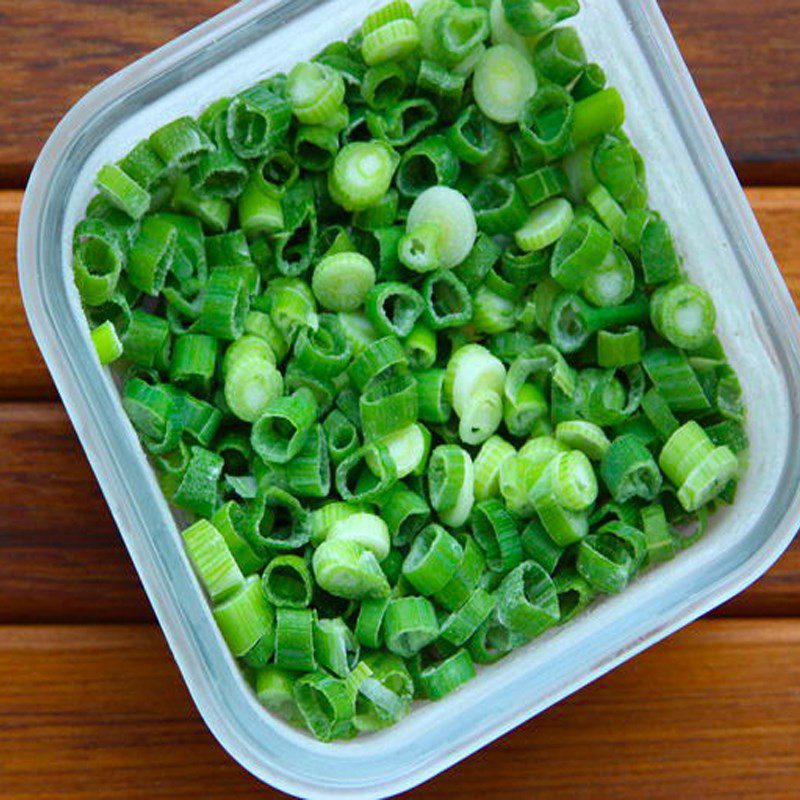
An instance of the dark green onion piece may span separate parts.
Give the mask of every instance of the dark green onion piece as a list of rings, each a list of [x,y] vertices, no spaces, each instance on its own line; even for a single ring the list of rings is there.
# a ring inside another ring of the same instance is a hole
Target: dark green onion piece
[[[610,308],[594,308],[575,295],[565,293],[558,297],[553,304],[550,314],[549,331],[551,341],[563,353],[572,353],[578,351],[588,342],[592,335],[601,329],[643,322],[648,312],[648,304],[645,298],[639,297],[624,305]]]
[[[489,234],[513,233],[526,221],[529,212],[523,196],[512,179],[490,176],[478,183],[469,196],[470,202],[474,210],[479,228]]]
[[[436,331],[465,325],[471,320],[473,311],[471,298],[468,289],[450,270],[440,270],[431,274],[426,278],[421,291],[425,306],[424,312],[426,321],[431,328]]]
[[[574,84],[571,91],[576,100],[582,100],[604,89],[606,85],[606,74],[602,67],[596,63],[588,63],[584,67],[578,79]]]
[[[591,274],[601,266],[611,251],[613,244],[613,237],[604,227],[590,220],[576,219],[556,245],[551,262],[551,276],[567,290],[576,291],[581,288]]]
[[[520,119],[520,138],[526,154],[526,161],[535,164],[543,164],[551,162],[565,155],[569,147],[573,129],[576,105],[571,95],[564,89],[554,84],[547,84],[540,87],[534,96],[527,101]]]
[[[507,574],[496,591],[498,622],[515,635],[527,640],[536,637],[559,621],[560,614],[556,590],[552,580],[545,570],[536,562],[526,560]]]
[[[448,129],[446,134],[450,148],[459,159],[469,164],[479,164],[489,157],[498,144],[499,138],[497,127],[473,104],[465,108],[454,123]]]
[[[183,170],[196,164],[204,153],[214,152],[214,145],[193,119],[189,117],[182,117],[165,125],[149,136],[149,145],[156,154],[168,167]]]
[[[392,104],[380,114],[374,113],[366,115],[366,123],[373,136],[385,140],[391,147],[405,147],[410,145],[414,142],[423,134],[435,125],[439,115],[433,103],[425,98],[417,97]]]
[[[577,571],[586,581],[598,591],[606,593],[618,593],[626,586],[638,570],[645,556],[647,546],[644,534],[639,530],[620,522],[613,522],[605,525],[596,532],[586,537],[578,546]]]
[[[507,19],[514,31],[524,36],[534,36],[545,32],[557,23],[578,13],[579,9],[579,0],[502,0],[503,8]]]
[[[310,391],[302,389],[291,396],[277,398],[267,408],[264,414],[253,426],[251,440],[254,450],[264,462],[286,463],[299,453],[317,417],[318,407]]]
[[[711,406],[695,373],[684,354],[676,350],[664,349],[655,349],[645,352],[642,363],[655,388],[667,404],[672,412],[696,412],[708,410]]]
[[[220,268],[211,272],[205,288],[204,300],[197,324],[198,331],[226,340],[235,340],[243,334],[245,322],[249,308],[249,295],[244,276],[240,273]]]
[[[409,334],[425,309],[424,301],[420,294],[408,285],[397,282],[376,284],[368,293],[364,302],[366,315],[378,332],[383,335],[394,335],[402,338]]]
[[[381,497],[397,481],[397,472],[395,463],[386,447],[378,441],[360,448],[341,462],[336,469],[336,484],[339,494],[345,501],[362,502],[372,502]],[[378,466],[377,475],[367,464],[367,456]]]
[[[586,62],[586,55],[579,37],[575,29],[571,27],[560,27],[547,34],[537,41],[534,53],[534,64],[538,74],[549,80],[564,86],[570,84],[582,71]]]
[[[388,371],[407,366],[408,361],[401,342],[394,336],[387,336],[368,345],[353,361],[347,371],[349,377],[358,390],[363,390],[371,381],[375,380]]]
[[[339,463],[358,449],[360,442],[357,428],[340,410],[334,409],[325,420],[323,427],[327,440],[328,450],[331,460],[335,464]]]
[[[514,519],[500,500],[488,499],[475,505],[471,517],[471,524],[475,540],[484,552],[488,568],[495,572],[505,573],[519,564],[522,557],[522,547],[518,530]]]
[[[291,120],[291,103],[281,91],[278,82],[274,80],[266,80],[242,92],[233,99],[228,109],[227,122],[227,133],[233,150],[240,158],[247,159],[257,158],[265,155],[277,145],[285,140]]]
[[[431,524],[420,532],[413,541],[403,564],[403,575],[422,595],[433,595],[444,587],[456,572],[462,557],[462,549],[455,538],[439,525]]]
[[[396,184],[401,194],[406,197],[416,197],[432,186],[454,186],[458,179],[460,170],[458,158],[450,148],[446,139],[440,135],[433,135],[421,141],[407,150],[402,157],[397,171]]]
[[[629,435],[617,437],[605,452],[601,464],[601,475],[615,502],[622,503],[634,498],[650,501],[654,500],[661,490],[662,478],[661,473],[651,454],[636,436]]]

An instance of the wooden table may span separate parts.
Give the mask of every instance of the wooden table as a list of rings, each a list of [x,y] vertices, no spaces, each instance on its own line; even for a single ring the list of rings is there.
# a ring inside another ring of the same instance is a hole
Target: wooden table
[[[118,3],[95,0],[0,0],[0,313],[3,324],[0,373],[0,798],[198,798],[278,796],[239,768],[212,739],[190,701],[84,457],[27,328],[16,288],[15,242],[18,209],[29,170],[50,129],[68,107],[101,78],[228,5],[220,0],[140,0]],[[800,796],[800,546],[794,546],[765,578],[738,598],[414,792],[412,797],[493,798],[712,798]],[[795,297],[800,293],[800,49],[796,45],[800,6],[795,0],[662,0],[662,4],[724,140]]]

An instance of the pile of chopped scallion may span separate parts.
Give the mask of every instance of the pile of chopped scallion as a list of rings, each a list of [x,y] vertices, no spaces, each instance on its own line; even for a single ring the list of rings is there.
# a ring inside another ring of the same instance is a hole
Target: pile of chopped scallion
[[[732,502],[747,445],[740,386],[714,333],[716,313],[708,293],[687,279],[666,221],[649,207],[643,160],[623,131],[624,104],[598,64],[588,62],[575,28],[557,24],[578,12],[578,0],[495,0],[489,5],[428,0],[416,11],[396,0],[368,17],[349,42],[334,42],[314,59],[214,103],[197,117],[172,120],[97,175],[95,196],[74,233],[74,275],[101,363],[119,362],[123,405],[157,471],[167,499],[195,520],[183,533],[186,552],[212,604],[219,630],[265,706],[325,741],[383,728],[406,716],[415,697],[440,699],[472,678],[476,670],[578,614],[600,595],[620,592],[643,568],[664,561],[701,536],[716,504]]]

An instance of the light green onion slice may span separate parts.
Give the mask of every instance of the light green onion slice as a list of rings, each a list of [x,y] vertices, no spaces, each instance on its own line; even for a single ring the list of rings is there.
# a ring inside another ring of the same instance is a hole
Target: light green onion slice
[[[213,609],[213,616],[229,648],[234,655],[241,656],[248,652],[266,634],[271,631],[274,623],[274,613],[263,594],[261,582],[257,576],[249,576],[235,593]]]
[[[355,542],[375,555],[378,561],[383,561],[389,553],[390,547],[389,531],[387,525],[381,517],[368,513],[357,513],[330,524],[326,536],[326,541],[342,540]]]
[[[527,251],[539,251],[559,241],[573,222],[574,216],[571,204],[564,198],[555,198],[539,205],[532,211],[526,223],[515,232],[515,240],[520,249]]]
[[[182,537],[189,557],[199,578],[212,601],[219,602],[238,591],[242,586],[244,577],[225,540],[217,529],[208,520],[200,520],[182,532]]]
[[[555,429],[555,439],[571,449],[580,451],[594,461],[600,461],[603,457],[611,443],[601,427],[593,423],[581,420],[576,420],[559,423]]]
[[[407,427],[416,421],[418,412],[418,396],[417,383],[410,374],[402,374],[374,382],[364,391],[359,400],[360,414],[365,441],[380,439],[393,432]]]
[[[438,664],[423,668],[419,675],[419,684],[426,697],[433,700],[438,700],[449,694],[475,677],[476,673],[472,659],[468,651],[461,649]]]
[[[445,379],[445,389],[448,399],[459,416],[464,414],[468,406],[481,391],[502,395],[506,379],[506,370],[502,362],[481,345],[474,344],[462,347],[455,351],[448,362]]]
[[[91,331],[91,339],[99,360],[102,365],[106,365],[118,359],[123,354],[123,345],[117,334],[116,328],[110,320],[107,320]]]
[[[390,458],[394,462],[398,481],[412,474],[418,475],[424,472],[431,441],[430,433],[424,426],[415,423],[385,436],[381,439],[381,443],[387,450]],[[367,458],[367,463],[372,469],[374,454],[368,451]]]
[[[317,62],[301,62],[293,67],[288,76],[287,87],[292,106],[293,113],[300,123],[311,125],[324,124],[342,103],[345,91],[344,80],[339,72],[324,64]]]
[[[303,608],[309,605],[312,599],[313,587],[311,572],[307,561],[299,556],[287,554],[277,556],[268,563],[261,578],[264,595],[273,606],[291,608]]]
[[[492,436],[482,444],[474,463],[474,486],[475,500],[479,502],[497,496],[499,491],[500,470],[504,462],[516,455],[516,450],[511,444],[498,436]]]
[[[466,197],[454,189],[444,186],[433,186],[417,197],[409,210],[406,225],[407,232],[412,234],[423,225],[438,227],[438,265],[447,270],[456,266],[469,256],[477,235],[477,225],[474,213]]]
[[[294,685],[293,693],[298,711],[308,729],[321,741],[329,741],[347,736],[355,713],[354,696],[345,681],[322,672],[313,672],[298,679]]]
[[[661,287],[654,294],[651,300],[651,317],[653,325],[659,334],[676,347],[685,350],[695,350],[703,346],[711,338],[716,320],[716,311],[713,301],[705,290],[695,285],[687,283],[677,283]]]
[[[473,90],[476,103],[484,115],[493,121],[503,124],[512,124],[519,120],[525,103],[537,90],[537,80],[532,64],[520,51],[507,44],[500,44],[487,49],[476,66],[473,78]]]
[[[735,477],[738,471],[738,460],[727,446],[715,447],[708,435],[696,421],[692,420],[680,427],[669,439],[662,450],[659,459],[659,464],[665,475],[678,489],[678,498],[685,510],[695,511],[707,503],[720,493],[727,483]]]
[[[413,18],[413,10],[404,0],[392,0],[392,2],[367,17],[361,28],[362,39],[361,48],[362,57],[367,66],[402,58],[412,52],[418,47],[420,38],[419,30]]]
[[[319,586],[332,595],[351,599],[374,598],[387,596],[389,592],[389,585],[374,553],[355,541],[340,538],[336,540],[327,539],[315,550],[313,558],[313,569],[315,578]]]
[[[384,616],[384,640],[388,650],[404,658],[410,658],[436,639],[439,634],[439,626],[433,605],[424,597],[410,596],[391,600]]]
[[[353,633],[342,619],[337,617],[320,619],[315,621],[314,630],[314,645],[315,653],[318,664],[340,678],[348,678],[356,668],[359,660],[360,647]]]
[[[365,209],[379,202],[388,190],[398,162],[397,156],[391,148],[377,140],[370,142],[355,142],[347,145],[339,151],[329,174],[328,187],[332,200],[349,211],[357,211]]]

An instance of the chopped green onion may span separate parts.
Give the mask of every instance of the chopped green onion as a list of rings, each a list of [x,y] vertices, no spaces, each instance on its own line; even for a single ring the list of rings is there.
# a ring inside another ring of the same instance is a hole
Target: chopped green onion
[[[700,287],[687,283],[677,283],[664,286],[658,289],[651,298],[651,318],[655,329],[660,335],[674,346],[684,350],[695,350],[703,346],[712,337],[716,318],[716,312],[713,302],[707,292]]]
[[[233,595],[224,600],[213,609],[213,615],[222,635],[234,656],[242,656],[252,649],[263,637],[272,631],[274,623],[274,613],[263,594],[261,583],[257,576],[249,576]],[[280,621],[280,610],[277,617]]]
[[[365,209],[379,202],[389,189],[398,161],[397,156],[391,148],[380,142],[355,142],[347,145],[340,150],[329,173],[328,187],[332,200],[349,211],[357,211]]]
[[[513,634],[528,640],[534,638],[559,621],[560,613],[556,590],[552,580],[545,570],[537,562],[527,561],[520,564],[506,575],[496,592],[498,622]]]
[[[417,197],[408,213],[407,230],[411,234],[423,225],[437,226],[438,230],[438,265],[445,269],[453,268],[465,260],[472,249],[477,235],[477,225],[474,213],[467,199],[454,189],[444,186],[433,186]]]
[[[315,296],[322,306],[332,311],[347,312],[354,311],[362,305],[366,296],[375,283],[376,276],[373,264],[361,254],[349,252],[343,252],[326,256],[314,268],[312,287]]]
[[[326,540],[315,550],[313,558],[313,569],[315,578],[319,586],[334,596],[354,599],[386,597],[389,592],[389,585],[374,553],[356,542],[341,538],[337,540]]]
[[[640,498],[645,501],[652,501],[661,491],[662,476],[651,454],[636,436],[624,435],[614,440],[603,455],[601,466],[601,475],[614,500],[619,503],[623,503],[633,498]]]
[[[512,124],[519,120],[526,102],[537,90],[537,80],[533,67],[528,59],[518,50],[508,44],[500,44],[487,49],[476,66],[473,78],[473,90],[476,104],[483,114],[492,121],[504,124]]]
[[[578,0],[503,0],[503,7],[509,23],[514,30],[525,36],[533,36],[543,33],[551,28],[557,23],[578,13],[579,7]]]
[[[313,588],[311,573],[307,562],[301,557],[294,555],[280,555],[272,559],[267,565],[262,575],[262,584],[265,597],[274,606],[281,608],[304,608],[311,603]]]
[[[435,700],[440,699],[475,677],[476,673],[469,651],[461,649],[440,663],[422,669],[419,678],[420,686],[426,697]]]
[[[439,627],[433,605],[424,597],[409,596],[391,600],[385,614],[383,624],[385,644],[388,650],[404,658],[410,658],[436,639],[439,634]]]

